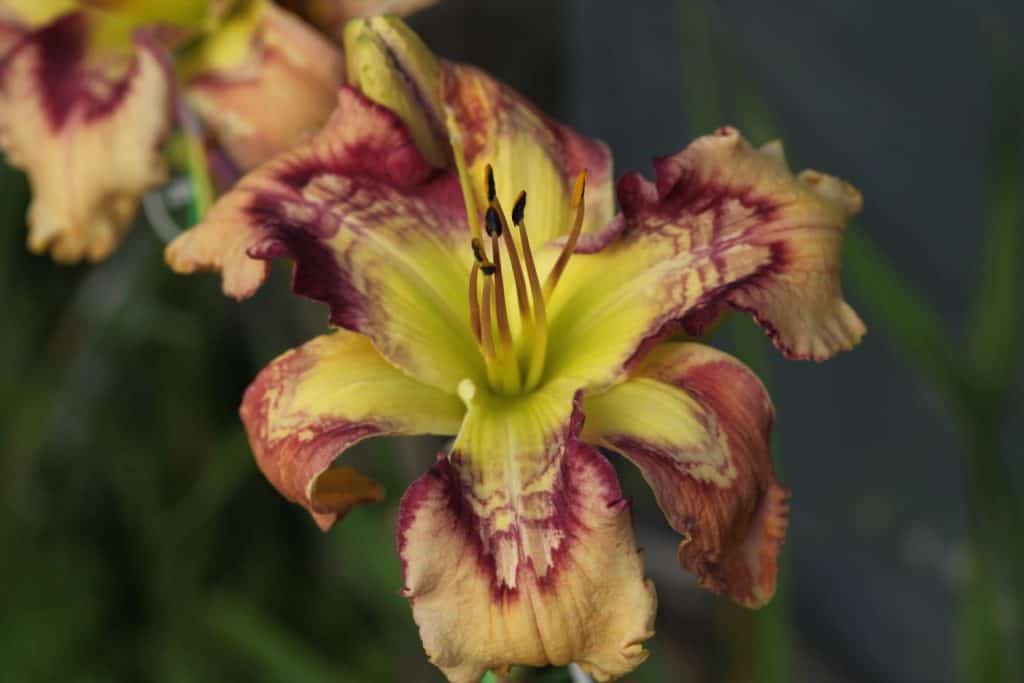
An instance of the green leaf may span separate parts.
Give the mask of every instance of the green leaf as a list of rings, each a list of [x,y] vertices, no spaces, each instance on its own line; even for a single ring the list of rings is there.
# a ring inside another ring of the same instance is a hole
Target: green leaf
[[[958,637],[960,673],[959,679],[965,683],[984,683],[1015,680],[1012,674],[1012,664],[1008,656],[1010,651],[1005,625],[1005,600],[1001,599],[998,583],[988,554],[975,543],[972,554],[973,561],[968,580],[960,598],[960,610],[957,627],[959,632]]]
[[[996,54],[996,73],[992,83],[994,91],[991,188],[981,285],[978,290],[971,317],[973,324],[969,342],[970,368],[986,403],[999,401],[1009,389],[1013,381],[1022,323],[1021,302],[1024,291],[1018,266],[1024,246],[1024,139],[1024,87],[1005,49]]]
[[[696,135],[708,134],[722,124],[723,105],[718,85],[721,75],[720,61],[721,55],[715,48],[714,23],[705,2],[684,1],[680,5],[680,12],[684,66],[684,99],[691,132]]]
[[[261,672],[263,680],[279,683],[337,683],[341,681],[357,681],[356,677],[346,676],[321,655],[310,648],[299,635],[289,631],[261,608],[241,597],[230,595],[222,595],[210,600],[204,615],[205,625],[223,645],[234,652]]]
[[[953,405],[962,407],[963,382],[956,355],[940,319],[926,299],[912,283],[898,271],[888,258],[868,236],[854,224],[847,231],[844,249],[844,266],[847,279],[858,293],[870,327],[876,330],[889,341],[911,366],[916,367]]]

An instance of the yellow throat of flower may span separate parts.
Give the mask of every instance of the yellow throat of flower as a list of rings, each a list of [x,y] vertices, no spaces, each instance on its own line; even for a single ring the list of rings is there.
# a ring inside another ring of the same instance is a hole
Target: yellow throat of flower
[[[484,181],[488,203],[481,226],[460,150],[456,147],[456,157],[467,205],[467,215],[472,232],[471,245],[474,261],[469,278],[468,302],[472,331],[486,368],[488,383],[493,391],[504,394],[526,393],[534,389],[543,377],[548,338],[547,305],[574,250],[583,225],[586,171],[581,172],[576,179],[571,198],[574,217],[566,242],[542,285],[537,270],[525,222],[526,192],[521,190],[514,203],[510,216],[506,214],[496,193],[493,171],[490,165],[486,165]],[[517,306],[511,311],[506,299],[507,288],[514,288]],[[515,226],[519,235],[518,246],[509,226]],[[502,265],[508,265],[511,272],[511,285]],[[518,314],[518,321],[511,317]]]

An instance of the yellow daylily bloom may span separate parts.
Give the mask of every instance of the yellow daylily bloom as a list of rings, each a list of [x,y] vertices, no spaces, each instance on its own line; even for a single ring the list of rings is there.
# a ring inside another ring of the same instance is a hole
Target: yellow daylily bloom
[[[295,292],[328,304],[334,331],[276,359],[259,375],[244,396],[241,412],[259,466],[273,485],[327,528],[364,496],[368,483],[330,464],[355,441],[382,434],[454,435],[452,447],[404,494],[397,524],[407,596],[429,657],[454,683],[475,683],[488,669],[576,662],[600,681],[617,679],[643,662],[657,603],[632,534],[629,506],[600,447],[622,454],[640,468],[672,528],[680,534],[679,561],[704,587],[755,608],[771,599],[788,515],[788,492],[775,480],[769,452],[773,406],[761,382],[737,360],[698,343],[669,341],[680,328],[695,334],[727,307],[751,312],[787,357],[823,360],[858,343],[865,326],[840,295],[839,258],[845,223],[860,209],[860,193],[843,181],[814,171],[792,175],[777,143],[756,150],[733,128],[723,128],[656,162],[654,183],[633,172],[617,182],[618,214],[613,214],[610,156],[606,147],[551,120],[520,95],[475,68],[441,62],[436,90],[450,143],[440,167],[423,141],[433,103],[408,113],[406,96],[342,88],[334,115],[314,137],[252,172],[214,206],[203,223],[168,246],[167,261],[179,272],[219,268],[227,295],[249,297],[266,278],[268,259],[293,258]]]

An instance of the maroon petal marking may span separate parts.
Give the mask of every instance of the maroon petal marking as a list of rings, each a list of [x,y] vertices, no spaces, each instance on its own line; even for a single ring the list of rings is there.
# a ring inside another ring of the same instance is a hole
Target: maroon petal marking
[[[728,355],[698,344],[664,343],[646,357],[629,380],[601,394],[587,398],[584,408],[588,415],[584,439],[622,453],[642,470],[671,526],[684,537],[677,552],[682,566],[696,575],[701,586],[750,607],[762,606],[775,592],[778,556],[786,533],[789,493],[776,482],[770,456],[770,434],[774,416],[773,406],[761,382],[746,367]]]
[[[173,80],[164,50],[142,33],[123,51],[95,53],[87,48],[97,24],[84,14],[76,11],[24,35],[0,60],[0,142],[12,164],[27,170],[34,197],[29,213],[29,248],[36,252],[49,251],[60,261],[100,260],[109,254],[130,225],[141,195],[164,180],[166,172],[160,149],[170,127],[173,98]]]
[[[617,190],[624,220],[614,226],[619,240],[678,240],[685,234],[686,251],[697,258],[691,266],[708,285],[698,300],[689,302],[683,321],[690,334],[699,334],[723,304],[751,313],[787,358],[825,360],[841,350],[851,349],[865,333],[864,324],[843,299],[839,277],[841,244],[847,221],[860,210],[862,201],[858,191],[842,180],[814,171],[805,171],[793,178],[777,142],[755,151],[734,128],[724,127],[711,136],[700,138],[680,153],[655,161],[656,180],[653,185],[634,172],[621,177]]]
[[[297,293],[329,304],[331,323],[367,334],[389,360],[426,382],[452,392],[459,381],[473,372],[472,363],[479,357],[470,333],[465,290],[471,259],[469,239],[458,182],[452,173],[433,168],[416,148],[403,124],[394,114],[345,85],[339,93],[338,108],[326,126],[308,142],[253,171],[217,202],[201,224],[178,238],[167,248],[167,262],[178,272],[192,272],[201,268],[221,269],[225,293],[240,298],[249,297],[266,277],[266,260],[286,256],[296,261],[292,287]]]
[[[399,514],[398,543],[406,588],[427,654],[451,682],[474,683],[489,669],[503,670],[512,665],[563,665],[575,661],[601,681],[617,678],[638,666],[647,657],[642,642],[652,635],[655,600],[652,585],[643,578],[640,554],[633,539],[628,501],[624,500],[613,468],[598,452],[575,439],[582,416],[577,409],[558,437],[554,432],[546,456],[538,460],[532,476],[508,476],[516,465],[511,453],[456,453],[440,460],[404,494]],[[505,487],[487,494],[487,481],[491,477],[507,477]],[[475,471],[469,460],[486,458]],[[485,471],[489,464],[500,471]]]

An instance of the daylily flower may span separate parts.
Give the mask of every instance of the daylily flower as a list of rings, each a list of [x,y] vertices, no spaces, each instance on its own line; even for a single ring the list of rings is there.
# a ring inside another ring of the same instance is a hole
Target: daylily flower
[[[241,170],[247,170],[285,150],[319,129],[334,108],[337,88],[345,81],[346,66],[342,51],[299,18],[265,0],[0,0],[0,143],[10,163],[27,171],[33,192],[28,245],[33,252],[50,252],[57,261],[102,260],[113,250],[132,222],[142,195],[166,181],[167,170],[162,147],[176,123],[180,80],[183,91],[221,148]],[[354,11],[347,0],[333,0],[339,11]],[[333,4],[326,1],[317,5],[322,13]]]
[[[159,148],[170,130],[173,95],[172,75],[163,51],[150,34],[135,31],[141,26],[134,16],[74,8],[69,2],[39,2],[31,12],[22,12],[22,3],[5,3],[11,25],[20,27],[20,36],[10,42],[0,61],[0,143],[10,163],[26,170],[34,193],[29,211],[29,248],[36,253],[49,251],[57,261],[99,260],[109,254],[127,228],[141,195],[164,180],[166,170]]]
[[[337,89],[345,80],[345,62],[341,50],[295,16],[269,2],[251,2],[226,21],[224,28],[209,39],[193,54],[185,76],[187,97],[213,133],[218,143],[242,170],[248,170],[292,146],[321,127],[334,109]]]
[[[476,682],[488,669],[576,662],[601,682],[629,673],[645,659],[655,611],[655,589],[644,577],[627,501],[600,447],[622,454],[640,468],[672,528],[680,534],[679,561],[706,588],[753,608],[771,599],[787,518],[787,491],[776,481],[768,451],[774,408],[761,382],[738,360],[699,343],[668,340],[679,329],[695,332],[727,307],[751,312],[787,357],[823,360],[859,341],[865,326],[840,295],[839,254],[846,222],[861,206],[860,194],[844,181],[813,171],[792,175],[776,142],[756,150],[728,126],[655,163],[655,182],[629,172],[616,185],[620,213],[613,215],[611,161],[606,147],[550,120],[517,93],[471,66],[398,63],[401,102],[420,101],[421,107],[390,110],[350,86],[342,87],[332,119],[314,138],[250,173],[214,206],[204,222],[169,245],[168,261],[178,272],[220,268],[226,294],[248,298],[264,280],[270,258],[294,259],[294,291],[328,304],[334,331],[285,354],[264,369],[245,393],[240,412],[260,469],[283,496],[305,507],[325,530],[356,504],[380,498],[371,481],[332,462],[350,446],[373,435],[453,434],[453,444],[403,496],[397,525],[405,588],[428,655],[452,682]],[[422,146],[438,108],[443,112],[450,146],[443,163],[431,163]],[[395,27],[394,21],[361,22],[362,31]],[[439,73],[438,87],[412,73]]]

